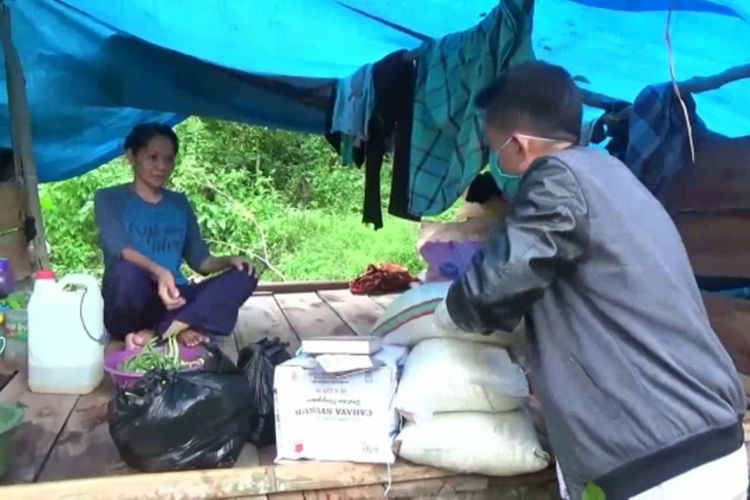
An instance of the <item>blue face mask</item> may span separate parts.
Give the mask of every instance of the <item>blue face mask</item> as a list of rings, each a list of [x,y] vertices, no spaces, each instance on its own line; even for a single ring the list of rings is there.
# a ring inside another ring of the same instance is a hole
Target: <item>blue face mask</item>
[[[503,193],[505,198],[510,201],[515,197],[523,176],[504,173],[499,164],[498,155],[495,153],[490,153],[490,171],[496,183]]]

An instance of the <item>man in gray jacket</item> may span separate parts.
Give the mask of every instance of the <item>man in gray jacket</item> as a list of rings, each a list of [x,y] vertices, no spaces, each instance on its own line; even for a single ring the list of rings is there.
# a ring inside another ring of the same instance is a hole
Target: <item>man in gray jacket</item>
[[[575,146],[580,134],[582,103],[572,78],[561,68],[533,61],[514,68],[481,96],[477,103],[486,115],[486,140],[498,156],[506,191],[519,179],[505,227],[492,237],[465,276],[452,286],[446,300],[434,315],[442,327],[470,332],[511,331],[525,317],[532,389],[540,401],[551,444],[571,499],[580,499],[586,488],[602,489],[607,499],[656,498],[721,500],[745,498],[749,478],[741,422],[746,402],[734,365],[711,327],[682,241],[667,212],[621,162],[605,153]]]

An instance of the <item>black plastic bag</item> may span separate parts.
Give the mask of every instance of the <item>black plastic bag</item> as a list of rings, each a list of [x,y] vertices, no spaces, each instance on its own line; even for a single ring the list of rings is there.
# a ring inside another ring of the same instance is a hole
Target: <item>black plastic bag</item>
[[[274,367],[292,358],[287,350],[289,344],[281,342],[278,338],[271,339],[265,338],[255,344],[249,345],[240,351],[238,365],[247,378],[252,395],[253,410],[250,419],[250,432],[247,440],[259,447],[275,444],[274,385]]]
[[[132,388],[120,389],[108,408],[109,430],[122,459],[130,467],[146,472],[153,472],[231,467],[238,458],[246,441],[252,408],[252,395],[245,375],[219,351],[210,350],[202,371],[186,372],[173,372],[159,371],[148,373]]]

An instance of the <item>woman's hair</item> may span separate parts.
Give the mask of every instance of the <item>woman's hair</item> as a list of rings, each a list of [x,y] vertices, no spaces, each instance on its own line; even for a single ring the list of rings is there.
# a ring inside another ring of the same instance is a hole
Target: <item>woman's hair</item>
[[[169,126],[157,123],[144,123],[135,126],[128,135],[124,142],[125,151],[129,150],[136,155],[138,151],[147,146],[150,141],[156,137],[163,137],[168,139],[172,142],[174,149],[176,155],[179,148],[179,143],[177,135]]]

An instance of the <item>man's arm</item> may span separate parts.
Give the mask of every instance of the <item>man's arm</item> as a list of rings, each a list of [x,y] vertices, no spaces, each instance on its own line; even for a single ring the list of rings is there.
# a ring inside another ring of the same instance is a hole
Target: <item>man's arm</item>
[[[574,175],[563,163],[554,158],[546,158],[529,170],[515,199],[505,227],[492,236],[484,251],[477,256],[467,274],[450,288],[443,310],[460,329],[469,332],[512,331],[535,301],[539,299],[558,276],[571,271],[574,265],[585,253],[589,240],[588,207]]]

